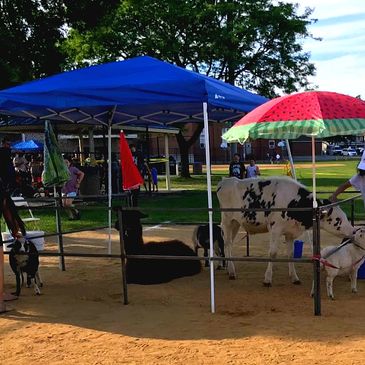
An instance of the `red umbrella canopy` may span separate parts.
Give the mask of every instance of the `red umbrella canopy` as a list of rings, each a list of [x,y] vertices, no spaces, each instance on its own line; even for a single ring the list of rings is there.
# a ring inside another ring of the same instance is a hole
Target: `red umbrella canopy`
[[[303,135],[323,137],[335,135],[358,134],[365,131],[365,103],[363,100],[346,95],[332,92],[318,91],[311,91],[292,94],[273,99],[255,109],[246,115],[224,134],[223,138],[229,142],[243,142],[248,138],[280,138],[293,139]]]

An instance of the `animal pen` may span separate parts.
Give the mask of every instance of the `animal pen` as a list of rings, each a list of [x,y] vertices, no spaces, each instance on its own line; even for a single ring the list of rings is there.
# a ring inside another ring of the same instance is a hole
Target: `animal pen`
[[[39,201],[53,203],[51,208],[55,211],[57,222],[57,232],[35,237],[33,238],[57,236],[58,240],[58,252],[39,252],[39,256],[50,256],[59,257],[59,266],[62,271],[66,270],[65,257],[92,258],[121,259],[121,279],[123,298],[123,303],[127,305],[129,301],[125,267],[126,262],[129,258],[143,260],[197,260],[204,261],[205,257],[183,256],[132,255],[126,255],[124,247],[123,234],[121,229],[119,233],[120,249],[120,254],[96,253],[66,252],[63,246],[63,236],[69,234],[86,231],[96,230],[107,228],[107,226],[94,227],[93,229],[87,228],[75,230],[63,231],[60,216],[60,209],[62,209],[60,203],[60,198],[54,199],[33,199],[33,201]],[[321,249],[320,240],[320,227],[319,222],[321,213],[331,207],[345,203],[351,203],[351,224],[354,225],[354,202],[360,195],[353,197],[334,203],[316,208],[290,208],[285,210],[289,211],[312,212],[313,230],[313,256],[305,258],[281,258],[257,257],[249,255],[249,241],[247,240],[247,256],[239,256],[225,257],[226,262],[229,260],[239,262],[256,262],[265,263],[270,262],[285,263],[289,262],[311,264],[313,265],[314,298],[314,313],[316,316],[321,315],[320,262],[320,253]],[[239,211],[243,212],[248,211],[262,212],[269,211],[285,211],[281,208],[240,210],[236,209],[215,209],[211,208],[209,212],[232,211]],[[121,228],[123,224],[121,210],[127,210],[132,209],[127,206],[126,199],[124,205],[113,209],[116,211],[119,222]],[[210,250],[208,259],[212,266],[215,262],[223,258],[214,255],[214,250]],[[206,211],[206,208],[195,208],[185,209],[174,208],[170,211]],[[213,289],[213,294],[211,291],[211,299],[215,302],[214,290],[215,284],[214,275],[210,284]],[[50,204],[46,207],[35,207],[34,210],[49,209]],[[148,211],[161,211],[161,208],[149,208]],[[127,196],[121,193],[118,197],[123,199]],[[93,209],[90,207],[83,207],[83,209]],[[105,195],[97,198],[105,199]],[[177,221],[172,224],[179,224]]]

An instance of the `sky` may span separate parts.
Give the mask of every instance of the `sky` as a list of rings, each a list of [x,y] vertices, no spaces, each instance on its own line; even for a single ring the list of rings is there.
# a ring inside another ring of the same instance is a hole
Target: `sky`
[[[310,79],[320,90],[327,91],[333,91],[354,96],[360,95],[363,99],[365,96],[365,0],[284,0],[285,2],[300,3],[299,12],[306,7],[314,8],[311,18],[319,19],[316,24],[309,26],[309,31],[316,37],[322,38],[322,41],[308,40],[304,40],[304,50],[311,53],[311,61],[315,64],[317,71],[316,76]]]

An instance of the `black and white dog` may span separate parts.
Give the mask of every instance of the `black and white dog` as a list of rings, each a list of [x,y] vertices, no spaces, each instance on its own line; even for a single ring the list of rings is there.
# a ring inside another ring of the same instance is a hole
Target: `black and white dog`
[[[204,251],[204,257],[208,257],[209,245],[209,224],[205,225],[201,225],[196,227],[193,234],[193,242],[195,251],[198,255],[198,249],[203,247]],[[214,223],[213,226],[213,242],[215,254],[220,257],[225,257],[224,246],[224,240],[222,236],[222,231],[219,225]],[[219,269],[225,266],[225,260],[222,260],[222,265],[220,262],[217,268]],[[208,259],[205,262],[205,267],[209,266]]]
[[[16,290],[13,294],[19,296],[21,291],[21,287],[24,282],[23,272],[27,274],[27,287],[30,287],[33,280],[34,284],[34,289],[36,296],[41,294],[39,287],[42,287],[43,285],[40,279],[39,270],[39,256],[38,251],[33,242],[26,239],[16,239],[14,242],[8,245],[11,249],[9,253],[9,261],[11,268],[14,273],[16,277]]]

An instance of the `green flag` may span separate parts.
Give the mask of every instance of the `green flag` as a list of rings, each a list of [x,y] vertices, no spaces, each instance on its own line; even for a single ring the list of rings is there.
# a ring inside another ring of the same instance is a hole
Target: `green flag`
[[[70,175],[67,165],[64,161],[63,157],[60,152],[56,137],[53,131],[52,126],[49,121],[46,121],[45,126],[44,158],[43,184],[48,187],[53,186],[61,186],[70,179]]]

